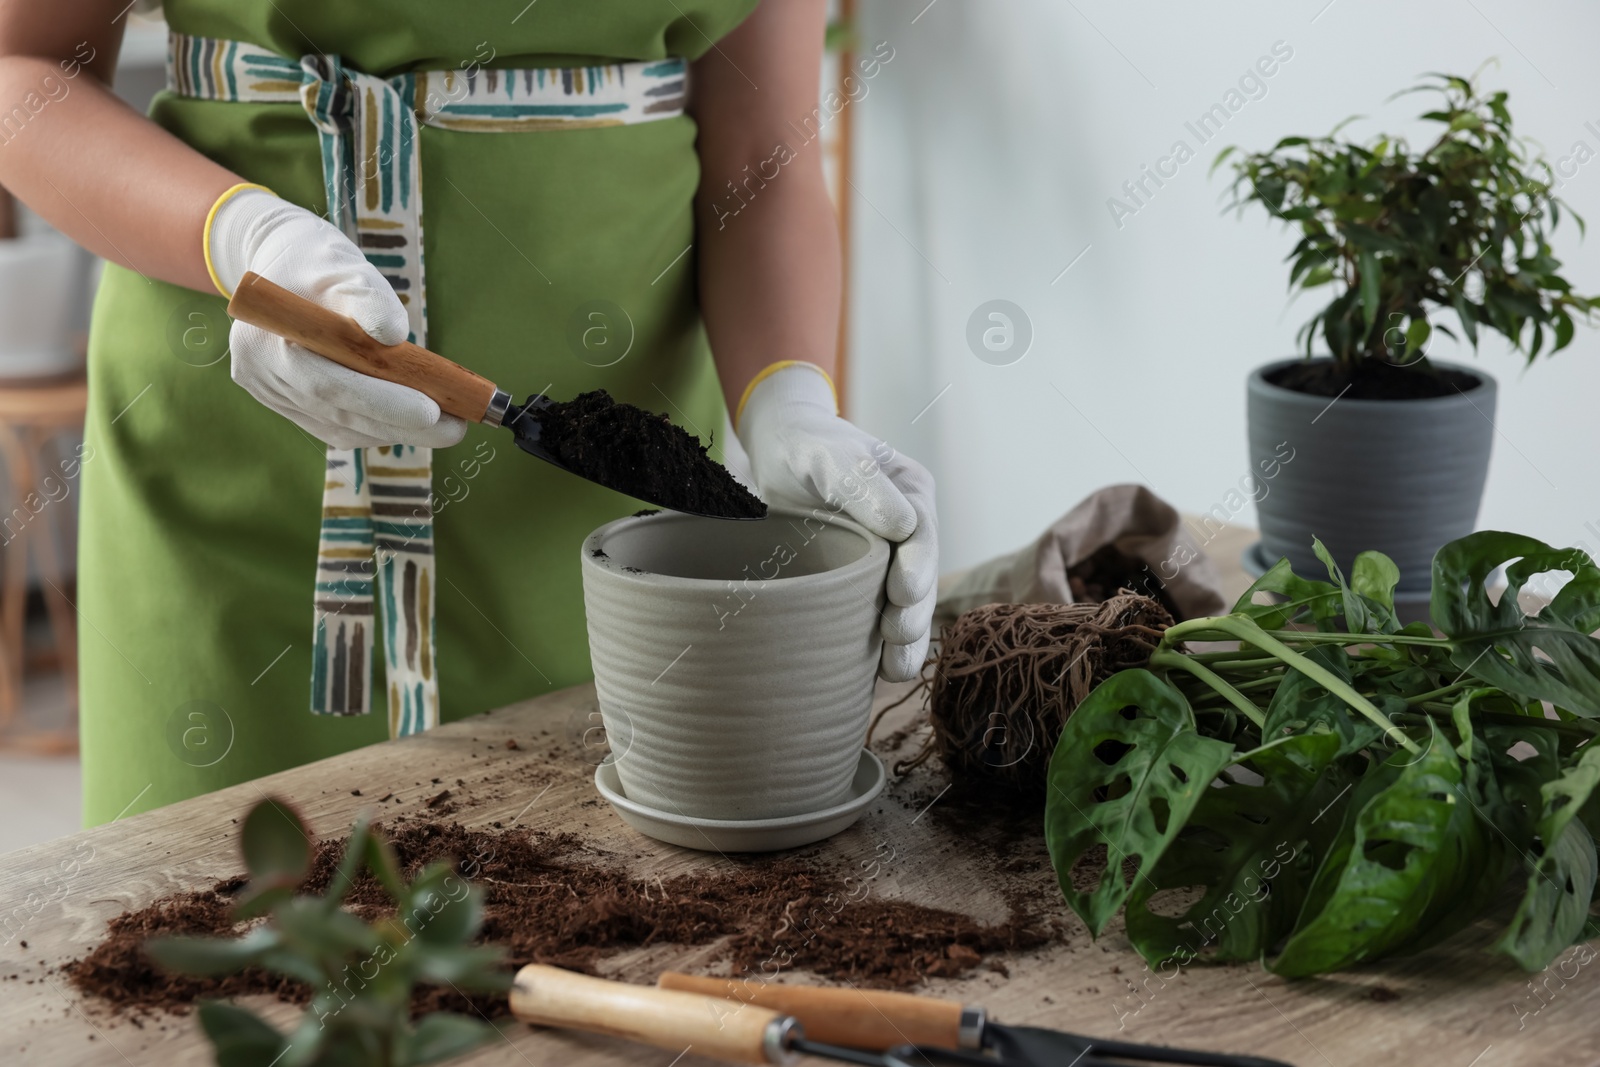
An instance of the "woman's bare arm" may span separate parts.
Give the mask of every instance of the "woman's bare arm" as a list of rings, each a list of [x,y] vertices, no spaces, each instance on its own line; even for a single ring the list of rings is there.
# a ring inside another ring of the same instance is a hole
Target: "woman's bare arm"
[[[826,0],[764,0],[754,14],[693,65],[692,95],[702,173],[696,204],[700,301],[723,389],[731,412],[749,381],[767,365],[778,360],[806,360],[833,373],[841,294],[841,259],[836,217],[824,181],[820,139],[805,140],[818,129],[819,77],[826,17]]]
[[[242,179],[187,146],[120,101],[108,90],[126,19],[126,0],[0,0],[0,184],[69,237],[100,255],[146,275],[204,291],[214,291],[203,258],[202,231],[208,210],[222,192]]]

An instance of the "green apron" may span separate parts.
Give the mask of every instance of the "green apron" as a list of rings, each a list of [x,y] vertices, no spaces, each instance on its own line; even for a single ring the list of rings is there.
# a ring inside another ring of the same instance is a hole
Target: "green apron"
[[[366,716],[310,715],[306,705],[312,662],[310,610],[325,475],[324,448],[230,381],[223,300],[107,266],[92,320],[80,559],[82,741],[86,823],[98,823],[381,740],[390,733],[382,696]],[[559,397],[602,386],[621,399],[667,413],[708,439],[724,422],[723,405],[695,304],[692,203],[699,176],[693,120],[680,116],[636,126],[483,134],[424,127],[419,132],[430,345],[520,395],[546,388]],[[638,502],[576,480],[517,452],[505,430],[474,426],[460,446],[434,452],[437,667],[444,720],[459,718],[589,678],[576,547],[593,527],[638,508]],[[542,0],[489,26],[472,26],[449,6],[409,0],[387,4],[168,0],[167,19],[179,33],[249,42],[286,57],[336,53],[349,68],[385,77],[407,71],[548,67],[700,55],[752,10],[757,0]],[[312,210],[326,210],[319,137],[300,105],[205,101],[164,93],[152,104],[151,118],[214,160]],[[380,657],[372,691],[384,694]]]

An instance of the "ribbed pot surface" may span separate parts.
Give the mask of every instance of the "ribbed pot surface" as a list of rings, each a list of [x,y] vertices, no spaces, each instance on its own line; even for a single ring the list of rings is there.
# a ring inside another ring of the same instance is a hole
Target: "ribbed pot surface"
[[[765,521],[723,521],[666,512],[617,520],[597,530],[584,542],[582,568],[591,657],[600,710],[623,788],[628,798],[670,813],[716,819],[772,818],[809,813],[846,800],[865,736],[880,652],[879,615],[890,552],[887,542],[824,510],[808,514],[774,510]]]
[[[1272,562],[1286,555],[1297,573],[1308,578],[1326,578],[1326,567],[1313,555],[1312,536],[1322,539],[1347,574],[1358,552],[1374,548],[1391,557],[1400,568],[1402,592],[1429,589],[1432,557],[1439,547],[1474,530],[1483,492],[1494,434],[1496,383],[1479,369],[1435,361],[1434,366],[1462,371],[1479,379],[1479,386],[1454,395],[1420,400],[1337,400],[1300,393],[1270,383],[1265,375],[1298,360],[1284,360],[1258,367],[1248,378],[1247,400],[1249,453],[1257,488],[1263,555]]]

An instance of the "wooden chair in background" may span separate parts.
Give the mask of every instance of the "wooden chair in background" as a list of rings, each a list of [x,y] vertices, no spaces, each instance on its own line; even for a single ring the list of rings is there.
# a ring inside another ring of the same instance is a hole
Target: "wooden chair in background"
[[[9,476],[10,498],[0,511],[3,562],[0,566],[0,749],[60,755],[77,751],[76,711],[77,705],[76,609],[67,592],[68,583],[58,545],[71,540],[57,535],[74,530],[75,515],[67,495],[76,492],[77,480],[62,481],[67,493],[46,492],[39,475],[40,456],[54,437],[83,427],[87,398],[86,378],[82,372],[69,378],[23,383],[0,382],[0,455]],[[54,651],[38,658],[45,664],[59,666],[65,677],[70,709],[68,722],[62,727],[30,732],[16,731],[24,673],[27,666],[25,630],[30,562],[39,578],[53,638]],[[28,503],[31,497],[38,505],[36,512]]]

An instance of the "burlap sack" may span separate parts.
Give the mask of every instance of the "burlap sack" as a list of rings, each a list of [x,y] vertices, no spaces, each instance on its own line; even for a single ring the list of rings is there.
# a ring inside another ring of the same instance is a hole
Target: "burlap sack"
[[[1227,608],[1218,573],[1173,507],[1142,485],[1128,484],[1098,489],[1049,527],[1032,545],[941,580],[934,624],[945,625],[969,609],[991,603],[1075,603],[1066,571],[1108,543],[1146,565],[1142,580],[1152,588],[1163,588],[1177,608],[1180,619],[1220,614]]]

